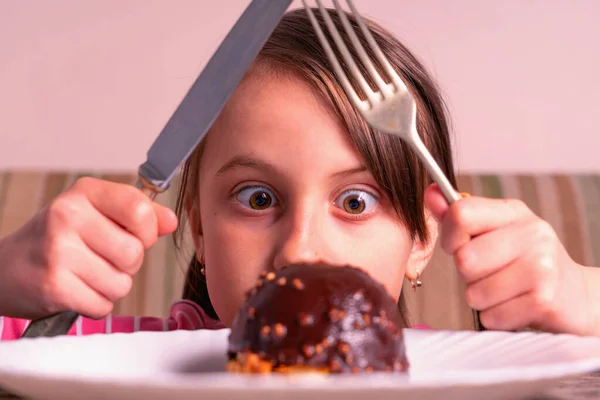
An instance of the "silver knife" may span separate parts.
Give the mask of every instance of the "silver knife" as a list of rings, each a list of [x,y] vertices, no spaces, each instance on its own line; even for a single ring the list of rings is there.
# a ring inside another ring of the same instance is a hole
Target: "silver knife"
[[[293,0],[253,0],[246,9],[213,55],[147,153],[147,159],[139,168],[136,186],[152,199],[158,194],[168,189],[172,180],[179,168],[187,159],[204,137],[245,74],[272,32]],[[67,333],[79,315],[72,311],[66,311],[31,322],[21,337],[59,336]]]

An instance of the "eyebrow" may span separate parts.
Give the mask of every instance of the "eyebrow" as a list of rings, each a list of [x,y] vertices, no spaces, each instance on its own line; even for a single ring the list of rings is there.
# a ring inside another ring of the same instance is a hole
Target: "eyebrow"
[[[269,163],[246,156],[234,156],[216,172],[216,176],[222,175],[233,169],[241,167],[256,169],[271,173],[280,173],[276,167]],[[367,167],[361,164],[360,166],[337,172],[332,174],[329,178],[342,178],[368,171]]]
[[[263,161],[258,160],[247,156],[236,156],[231,159],[225,164],[217,171],[216,176],[222,175],[231,170],[239,167],[243,167],[257,169],[262,170],[268,172],[278,172],[276,168],[272,165]]]
[[[330,178],[334,179],[337,178],[343,178],[368,171],[367,167],[363,165],[361,165],[361,166],[341,171],[332,174]]]

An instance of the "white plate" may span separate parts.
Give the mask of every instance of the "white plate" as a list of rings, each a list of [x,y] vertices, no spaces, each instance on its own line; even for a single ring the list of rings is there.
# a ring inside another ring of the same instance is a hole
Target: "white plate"
[[[227,374],[224,370],[228,330],[212,331],[180,331],[160,333],[145,332],[139,333],[32,339],[0,343],[0,386],[21,395],[42,399],[124,399],[128,398],[155,399],[244,399],[255,398],[263,400],[288,398],[295,399],[409,399],[500,399],[521,398],[547,388],[556,379],[600,369],[600,339],[531,333],[424,331],[405,330],[411,372],[406,376],[380,374],[345,376],[247,376]]]

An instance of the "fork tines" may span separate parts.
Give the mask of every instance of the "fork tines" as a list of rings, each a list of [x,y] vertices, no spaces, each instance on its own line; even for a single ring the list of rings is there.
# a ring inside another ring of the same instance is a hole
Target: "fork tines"
[[[372,104],[398,91],[407,91],[406,86],[389,62],[385,56],[351,0],[346,0],[361,31],[371,50],[371,56],[366,51],[350,22],[346,13],[342,8],[337,0],[333,0],[333,3],[345,30],[361,62],[378,89],[374,91],[368,83],[362,73],[326,9],[321,0],[316,0],[317,6],[326,26],[351,74],[368,100],[363,101],[355,91],[343,69],[313,12],[312,8],[308,6],[307,1],[302,1],[315,31],[334,70],[344,89],[351,100],[358,107],[367,109],[371,108]],[[386,83],[376,68],[371,57],[373,57],[383,68],[392,83]]]

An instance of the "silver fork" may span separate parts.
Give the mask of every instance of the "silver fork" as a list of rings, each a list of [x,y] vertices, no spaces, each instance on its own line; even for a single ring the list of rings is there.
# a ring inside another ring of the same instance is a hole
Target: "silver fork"
[[[391,79],[391,83],[386,83],[377,71],[372,61],[361,44],[344,11],[337,0],[333,0],[337,12],[348,35],[363,64],[379,90],[373,91],[362,74],[321,1],[315,0],[325,23],[352,75],[368,99],[362,100],[357,94],[343,70],[320,26],[307,2],[302,1],[315,31],[338,77],[347,95],[355,107],[370,126],[382,132],[400,137],[414,150],[427,169],[430,175],[440,188],[447,202],[451,204],[463,197],[453,187],[422,141],[417,131],[417,111],[415,102],[402,79],[393,68],[383,53],[351,0],[346,0],[358,24],[377,59]],[[476,330],[486,330],[482,324],[477,310],[472,310]]]
[[[321,1],[316,0],[320,12],[335,43],[349,69],[368,99],[361,100],[349,81],[322,30],[312,10],[307,4],[306,0],[302,1],[316,33],[344,89],[354,106],[370,126],[382,132],[398,136],[408,143],[424,164],[433,180],[437,183],[448,203],[451,204],[462,197],[453,187],[422,141],[417,132],[416,115],[416,105],[413,98],[403,81],[393,68],[375,41],[371,33],[351,0],[347,1],[367,41],[374,52],[378,62],[384,67],[392,83],[386,83],[378,73],[372,61],[365,51],[339,2],[335,0],[333,2],[347,33],[363,64],[379,90],[373,91],[362,74]]]

